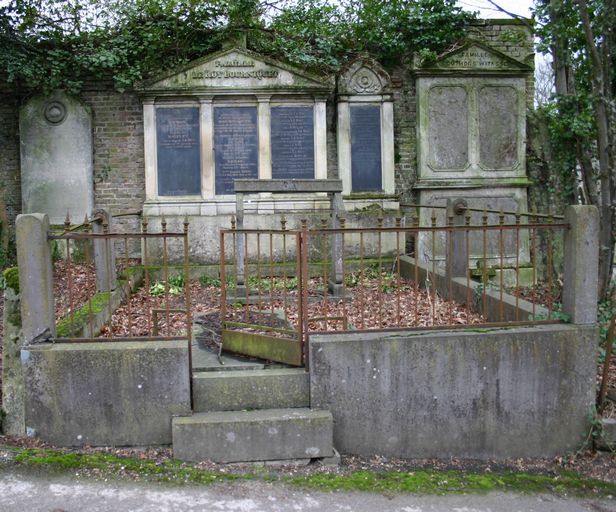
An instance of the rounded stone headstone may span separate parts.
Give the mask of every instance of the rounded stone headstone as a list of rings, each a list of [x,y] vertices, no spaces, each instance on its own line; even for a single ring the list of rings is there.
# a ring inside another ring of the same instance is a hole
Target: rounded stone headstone
[[[24,213],[47,213],[52,224],[62,224],[68,212],[74,224],[81,222],[86,214],[90,216],[93,205],[93,157],[91,116],[89,110],[78,101],[59,91],[47,96],[39,96],[30,100],[20,111],[20,132],[22,207]]]

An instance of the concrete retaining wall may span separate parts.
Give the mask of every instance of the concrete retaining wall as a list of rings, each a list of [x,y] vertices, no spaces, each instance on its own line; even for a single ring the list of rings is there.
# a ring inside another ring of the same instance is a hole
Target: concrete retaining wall
[[[36,436],[48,442],[61,446],[104,445],[127,446],[162,445],[171,443],[171,416],[190,414],[190,391],[187,341],[151,341],[147,342],[109,342],[74,344],[48,344],[26,347],[21,352],[25,386],[25,422],[27,434]]]
[[[548,456],[565,453],[578,447],[589,424],[589,412],[594,404],[596,333],[595,326],[545,325],[531,328],[457,330],[419,333],[366,333],[315,335],[310,337],[311,407],[331,410],[334,420],[334,444],[343,453],[367,455],[378,454],[399,457],[497,457]]]

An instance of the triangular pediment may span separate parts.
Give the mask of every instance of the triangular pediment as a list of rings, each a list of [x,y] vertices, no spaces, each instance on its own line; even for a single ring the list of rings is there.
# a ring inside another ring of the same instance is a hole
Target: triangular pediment
[[[143,82],[136,87],[142,93],[171,93],[233,91],[257,92],[262,89],[273,92],[286,90],[295,91],[329,91],[333,87],[330,79],[310,74],[305,71],[241,48],[234,48],[211,54],[172,71]]]
[[[463,45],[441,55],[434,61],[426,63],[419,62],[416,67],[423,70],[448,70],[479,72],[497,72],[501,71],[516,72],[532,72],[532,68],[526,64],[511,57],[489,46],[478,41],[468,40]]]

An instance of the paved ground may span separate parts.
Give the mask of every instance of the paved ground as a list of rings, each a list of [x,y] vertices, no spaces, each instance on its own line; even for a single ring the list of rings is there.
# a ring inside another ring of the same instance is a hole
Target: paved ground
[[[353,512],[589,512],[616,512],[616,501],[600,501],[585,499],[564,499],[547,496],[521,496],[513,494],[494,493],[484,496],[441,496],[384,495],[364,493],[328,493],[303,491],[276,483],[253,481],[204,487],[192,486],[183,487],[125,482],[107,482],[26,474],[11,472],[0,473],[0,511],[5,512],[75,512],[79,511],[140,512],[194,511],[217,512],[300,512],[304,511]]]

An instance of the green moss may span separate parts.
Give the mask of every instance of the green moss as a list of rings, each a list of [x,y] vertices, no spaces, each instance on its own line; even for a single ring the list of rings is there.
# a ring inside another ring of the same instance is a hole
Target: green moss
[[[3,277],[5,284],[6,288],[11,288],[17,295],[20,291],[19,284],[19,272],[17,267],[11,267],[3,271]]]
[[[571,495],[601,497],[613,496],[616,489],[616,484],[581,477],[575,473],[569,472],[553,476],[511,472],[499,473],[466,473],[459,471],[446,471],[418,470],[409,472],[381,472],[359,471],[349,475],[319,474],[288,478],[289,482],[297,485],[324,490],[341,490],[427,494],[478,493],[497,491],[505,492],[566,494]]]
[[[218,482],[251,478],[250,474],[245,475],[229,474],[221,472],[204,470],[196,468],[177,460],[171,459],[160,462],[144,459],[138,459],[127,457],[119,457],[113,454],[101,453],[84,454],[78,453],[67,453],[56,450],[42,449],[24,449],[8,447],[2,447],[13,451],[15,455],[13,461],[19,466],[39,468],[46,468],[58,471],[68,471],[97,469],[99,473],[112,478],[116,475],[121,474],[131,473],[144,479],[162,482],[181,483],[209,484]]]
[[[89,321],[90,314],[95,315],[101,312],[108,306],[110,299],[110,292],[99,292],[93,296],[89,303],[84,304],[83,306],[74,312],[72,316],[66,316],[57,323],[56,330],[58,337],[68,337],[80,331],[83,326]]]
[[[406,493],[439,495],[460,493],[513,492],[526,494],[535,493],[545,493],[583,497],[606,498],[616,495],[616,484],[582,477],[573,471],[562,471],[553,475],[530,474],[521,472],[509,472],[477,473],[457,471],[439,471],[422,469],[408,472],[398,471],[376,472],[365,470],[343,475],[324,473],[300,476],[278,476],[257,470],[231,474],[221,471],[204,470],[187,463],[172,459],[159,461],[121,457],[106,453],[80,454],[48,449],[29,449],[7,446],[1,448],[14,452],[13,464],[24,467],[43,468],[61,471],[96,469],[98,475],[111,478],[119,474],[130,474],[145,480],[162,482],[204,484],[243,479],[261,479],[279,481],[302,487],[328,491],[360,491],[382,493]]]

